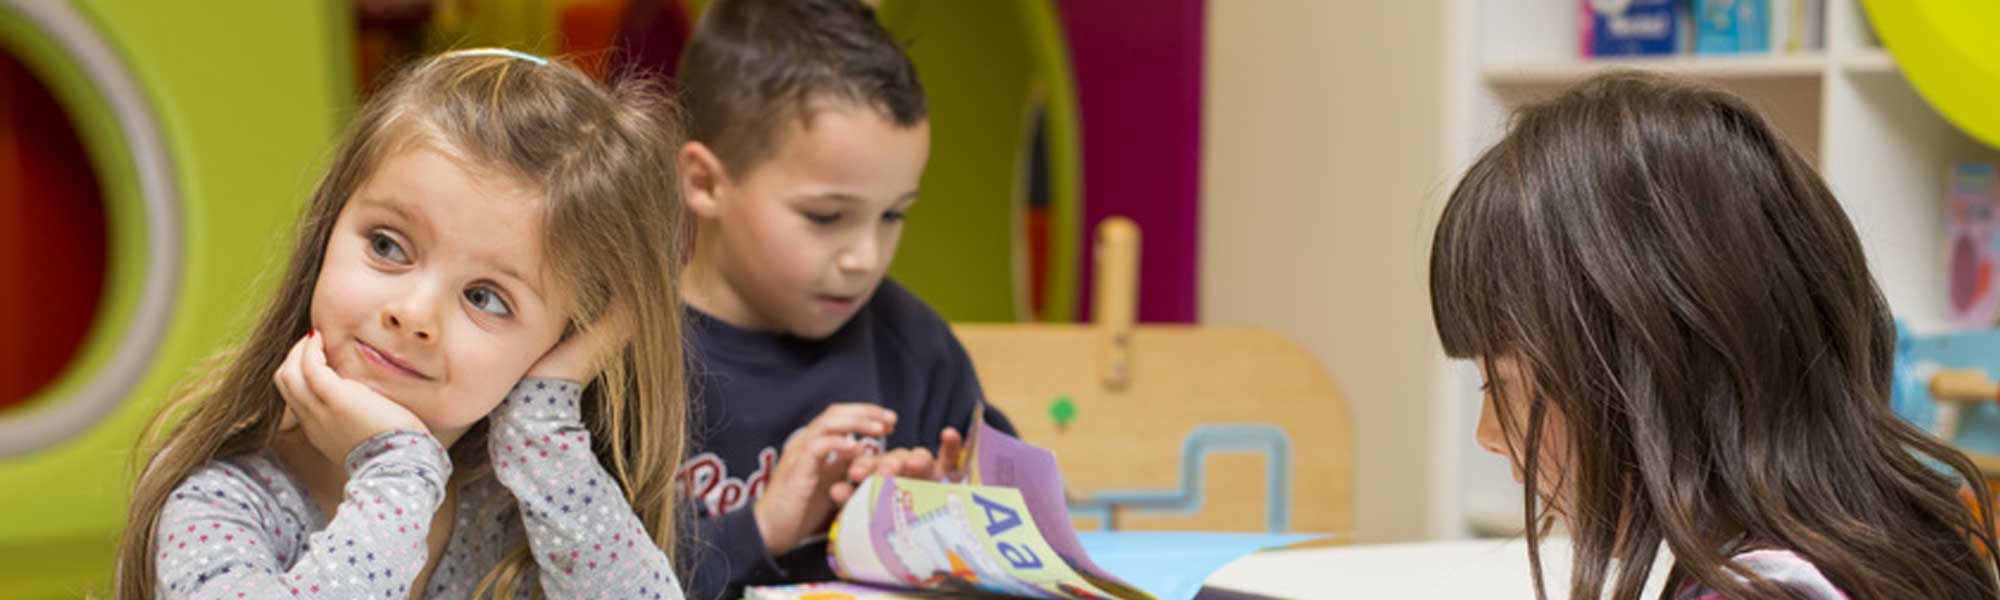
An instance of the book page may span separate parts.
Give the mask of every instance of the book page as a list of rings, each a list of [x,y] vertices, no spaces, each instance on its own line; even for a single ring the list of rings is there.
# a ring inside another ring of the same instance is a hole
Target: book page
[[[835,570],[842,579],[932,590],[989,593],[1031,598],[1090,599],[1114,597],[1080,576],[1043,540],[1041,530],[1019,491],[1008,488],[939,483],[913,479],[872,477],[862,483],[840,513],[831,535],[829,556]]]
[[[984,419],[976,415],[974,432],[968,443],[968,481],[975,485],[998,486],[1019,490],[1044,540],[1064,562],[1098,587],[1107,590],[1113,597],[1150,600],[1152,596],[1132,586],[1096,564],[1089,557],[1072,526],[1066,503],[1063,484],[1055,455],[1047,450],[1024,442],[987,425]]]

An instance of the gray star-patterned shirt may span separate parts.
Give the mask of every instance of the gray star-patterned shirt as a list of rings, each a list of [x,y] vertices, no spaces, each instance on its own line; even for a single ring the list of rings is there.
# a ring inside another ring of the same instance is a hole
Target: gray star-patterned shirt
[[[160,516],[155,542],[156,596],[171,599],[300,598],[405,598],[427,559],[427,529],[442,499],[453,466],[438,440],[423,432],[393,431],[372,438],[349,453],[343,499],[334,515],[322,515],[303,485],[271,451],[222,459],[197,469],[173,491]],[[454,527],[443,554],[425,585],[424,598],[465,599],[493,567],[525,543],[536,560],[530,581],[551,598],[683,598],[668,558],[652,541],[613,480],[595,458],[579,404],[582,387],[566,380],[530,379],[520,382],[489,418],[489,453],[494,475],[465,483],[458,495]]]

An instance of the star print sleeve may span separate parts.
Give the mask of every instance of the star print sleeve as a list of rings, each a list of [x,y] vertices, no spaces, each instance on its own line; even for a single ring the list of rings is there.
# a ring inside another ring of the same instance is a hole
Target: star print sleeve
[[[539,580],[548,598],[682,598],[680,586],[664,553],[656,546],[613,479],[597,461],[580,411],[581,385],[556,379],[525,379],[490,416],[489,452],[497,479],[517,498],[531,549],[539,567]]]
[[[155,542],[156,597],[173,599],[304,598],[330,599],[404,597],[427,559],[425,540],[431,518],[441,501],[451,465],[438,442],[428,434],[399,430],[374,437],[353,450],[346,462],[349,475],[342,503],[324,530],[305,532],[311,502],[302,491],[273,485],[272,473],[259,473],[237,462],[215,462],[194,473],[174,491],[161,511]]]

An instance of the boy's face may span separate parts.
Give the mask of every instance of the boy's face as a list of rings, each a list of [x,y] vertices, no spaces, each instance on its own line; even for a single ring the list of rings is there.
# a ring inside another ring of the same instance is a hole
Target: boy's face
[[[895,255],[905,212],[914,204],[929,148],[928,122],[900,127],[871,108],[835,103],[820,107],[806,123],[795,122],[779,133],[772,154],[742,173],[727,173],[703,145],[691,142],[681,155],[683,187],[689,206],[701,219],[700,240],[687,289],[691,304],[738,327],[819,339],[834,333],[871,297]]]

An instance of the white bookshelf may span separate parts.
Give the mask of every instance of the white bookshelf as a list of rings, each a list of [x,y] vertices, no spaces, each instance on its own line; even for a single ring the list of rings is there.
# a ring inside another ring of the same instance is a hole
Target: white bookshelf
[[[1608,69],[1627,68],[1655,71],[1706,81],[1744,96],[1765,113],[1792,145],[1813,160],[1859,230],[1872,269],[1898,319],[1921,331],[1942,326],[1944,313],[1943,218],[1946,170],[1955,161],[2000,161],[2000,152],[1980,144],[1948,124],[1908,84],[1892,56],[1880,47],[1857,0],[1825,0],[1825,48],[1804,53],[1588,60],[1576,57],[1578,8],[1573,0],[1450,0],[1447,18],[1445,149],[1456,174],[1500,136],[1511,108],[1556,93],[1573,83]],[[1441,537],[1454,537],[1519,525],[1519,490],[1502,459],[1487,455],[1471,441],[1478,410],[1477,373],[1459,364],[1443,369],[1436,400],[1447,430],[1433,432],[1441,490],[1431,509]]]

